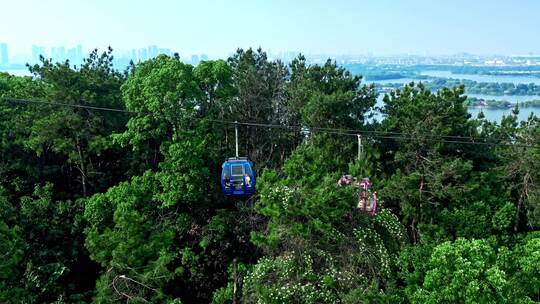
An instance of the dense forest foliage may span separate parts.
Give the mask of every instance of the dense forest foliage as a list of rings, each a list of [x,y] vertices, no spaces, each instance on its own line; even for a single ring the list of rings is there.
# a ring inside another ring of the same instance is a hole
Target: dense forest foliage
[[[95,51],[79,66],[45,60],[30,68],[33,78],[0,74],[0,217],[0,303],[464,303],[540,303],[540,120],[532,115],[527,121],[517,122],[517,109],[498,124],[468,115],[463,86],[432,91],[422,85],[409,84],[385,95],[383,108],[376,109],[376,89],[329,60],[323,65],[310,65],[301,55],[289,64],[269,60],[263,50],[239,50],[227,60],[203,61],[195,67],[165,55],[132,65],[125,73],[113,69],[111,49],[103,53]],[[290,126],[303,128],[240,127],[240,151],[256,163],[258,194],[246,200],[225,199],[220,190],[221,163],[235,152],[233,121]],[[380,197],[380,208],[375,216],[356,209],[356,189],[336,186],[336,181],[345,171],[358,178],[370,177]],[[364,135],[364,150],[358,155],[357,138],[323,130],[353,130]],[[377,110],[386,117],[379,122],[370,118]],[[29,103],[28,99],[66,104]],[[105,111],[97,108],[112,108],[124,111]]]

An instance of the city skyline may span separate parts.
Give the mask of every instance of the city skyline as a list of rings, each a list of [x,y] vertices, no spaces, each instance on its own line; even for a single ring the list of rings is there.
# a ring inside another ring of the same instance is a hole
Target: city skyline
[[[540,25],[540,1],[525,0],[515,3],[494,3],[486,0],[472,1],[458,0],[450,2],[435,2],[426,0],[388,1],[361,1],[343,0],[330,2],[300,0],[292,2],[281,0],[266,2],[259,0],[174,1],[164,0],[152,2],[119,0],[110,3],[104,0],[93,1],[92,5],[82,0],[57,0],[49,2],[21,0],[3,2],[3,14],[0,20],[0,43],[9,43],[12,58],[31,56],[30,49],[33,44],[46,47],[83,45],[85,51],[95,48],[105,49],[108,45],[119,51],[145,48],[150,45],[157,45],[185,54],[207,54],[211,58],[223,58],[238,48],[259,47],[274,53],[296,51],[306,54],[376,55],[385,56],[393,54],[448,55],[463,52],[485,55],[523,55],[540,53],[540,41],[533,39]]]
[[[28,63],[30,64],[39,63],[41,55],[42,56],[55,62],[62,62],[69,60],[71,64],[80,65],[84,58],[94,49],[83,49],[83,44],[78,44],[74,47],[58,46],[47,47],[47,46],[32,44],[30,55],[23,55],[19,54],[16,56],[10,55],[9,48],[9,44],[0,42],[0,67],[17,67]],[[171,56],[176,53],[169,48],[161,47],[153,44],[146,47],[138,48],[134,48],[127,50],[113,50],[116,59],[126,65],[132,60],[135,62],[140,61],[144,61],[148,59],[156,57],[161,54]],[[206,60],[211,59],[205,54],[183,54],[183,59],[192,63],[196,63],[202,60]],[[102,52],[106,49],[98,49],[98,52]]]
[[[502,66],[506,65],[525,66],[540,65],[540,55],[509,56],[501,55],[481,55],[465,53],[446,55],[393,54],[384,56],[370,53],[355,55],[333,54],[308,54],[302,53],[310,63],[321,63],[330,58],[341,64],[357,63],[366,64],[388,64],[409,65],[422,64],[485,65]],[[92,50],[84,49],[82,44],[78,44],[72,47],[68,46],[55,46],[49,47],[33,44],[31,48],[31,54],[26,56],[19,56],[14,59],[9,56],[9,44],[0,42],[0,68],[22,69],[27,64],[39,63],[40,55],[55,62],[62,62],[69,60],[71,65],[79,66]],[[154,58],[161,54],[170,56],[177,55],[184,63],[197,64],[201,61],[212,59],[225,59],[233,54],[233,52],[221,57],[211,57],[206,54],[191,54],[181,53],[173,49],[152,44],[145,47],[120,50],[113,50],[114,63],[117,68],[125,68],[132,62],[139,62]],[[270,59],[278,59],[288,63],[302,52],[294,51],[271,52],[273,50],[264,50]],[[102,52],[106,49],[98,49],[98,52]]]

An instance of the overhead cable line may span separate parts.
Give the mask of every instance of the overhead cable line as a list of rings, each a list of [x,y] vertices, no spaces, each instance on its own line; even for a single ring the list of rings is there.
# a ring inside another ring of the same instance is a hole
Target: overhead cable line
[[[507,144],[503,143],[493,143],[477,141],[452,140],[444,139],[436,140],[444,136],[429,135],[430,136],[393,132],[373,132],[361,130],[355,130],[349,129],[346,131],[357,131],[354,133],[345,131],[341,129],[295,126],[269,124],[246,122],[239,122],[220,120],[216,120],[208,119],[208,121],[229,124],[235,124],[249,126],[253,127],[270,128],[287,129],[295,131],[301,131],[305,130],[311,132],[318,132],[337,135],[348,136],[354,136],[363,135],[370,138],[387,139],[400,139],[404,140],[419,139],[425,139],[428,141],[435,141],[447,143],[480,145],[495,146],[504,146],[525,147],[540,148],[540,145]],[[475,140],[479,140],[478,138],[468,137],[461,137],[464,138],[469,138]]]
[[[268,128],[281,129],[299,132],[317,132],[345,136],[356,136],[361,135],[372,138],[385,139],[422,139],[430,141],[435,141],[447,143],[480,145],[495,146],[506,146],[523,147],[540,148],[540,144],[528,144],[530,145],[520,144],[492,143],[481,141],[482,139],[469,136],[434,135],[430,134],[415,134],[400,132],[384,131],[366,130],[344,129],[317,127],[299,126],[251,122],[243,122],[203,118],[191,118],[193,119],[204,120],[209,122],[233,125],[246,126],[260,128]],[[132,115],[148,115],[156,118],[160,116],[150,112],[132,111],[116,108],[98,107],[94,106],[42,100],[35,100],[15,98],[3,98],[6,102],[23,103],[30,103],[43,104],[55,106],[69,107],[92,110],[131,114]]]
[[[131,114],[150,114],[152,113],[147,113],[131,111],[121,109],[113,108],[100,107],[85,105],[73,104],[62,102],[54,102],[42,100],[34,100],[14,98],[3,98],[5,101],[17,103],[29,103],[44,104],[58,106],[70,107],[77,108],[94,110],[103,111],[117,112]]]

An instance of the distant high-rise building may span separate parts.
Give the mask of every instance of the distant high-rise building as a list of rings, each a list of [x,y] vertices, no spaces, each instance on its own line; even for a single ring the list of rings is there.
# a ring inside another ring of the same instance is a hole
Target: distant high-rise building
[[[40,47],[36,45],[32,45],[32,63],[37,63],[39,61],[40,51]]]
[[[147,49],[143,48],[138,50],[138,60],[140,61],[144,61],[148,59],[147,53]]]
[[[83,56],[82,45],[81,46],[80,44],[76,46],[76,63],[77,61],[80,65],[83,61],[84,55]]]
[[[83,58],[82,50],[82,46],[80,45],[75,46],[75,47],[67,49],[67,53],[64,55],[62,54],[63,48],[58,48],[57,51],[58,60],[62,61],[66,60],[66,59],[70,61],[70,64],[74,65],[78,65],[82,64]]]
[[[62,62],[68,59],[72,60],[71,59],[70,55],[74,55],[75,53],[74,49],[70,49],[67,53],[65,47],[61,46],[59,47],[52,47],[51,50],[51,59],[55,62]]]
[[[191,58],[191,64],[195,65],[199,63],[199,59],[198,55],[192,55]]]
[[[0,43],[0,65],[7,66],[9,63],[8,51],[8,47],[7,43]]]
[[[208,59],[208,55],[204,54],[201,54],[200,56],[200,60],[203,61],[207,61]]]
[[[157,57],[158,53],[158,49],[156,45],[152,45],[148,47],[148,56],[149,58],[153,58]]]
[[[58,61],[65,61],[67,59],[66,52],[64,47],[58,47],[57,51],[58,53]]]
[[[32,45],[32,63],[38,63],[40,58],[40,56],[47,57],[47,55],[45,51],[45,47],[37,45]]]
[[[67,50],[67,58],[70,62],[72,64],[76,64],[76,48],[71,48]]]
[[[168,56],[171,56],[171,52],[169,48],[160,48],[159,50],[159,54],[164,54]]]
[[[57,49],[56,47],[52,47],[51,50],[51,54],[50,58],[51,56],[52,61],[57,61],[58,55]]]

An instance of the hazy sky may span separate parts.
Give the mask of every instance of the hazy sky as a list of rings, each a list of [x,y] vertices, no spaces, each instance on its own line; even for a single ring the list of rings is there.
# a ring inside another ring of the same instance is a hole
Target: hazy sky
[[[332,1],[306,0],[205,0],[189,1],[155,0],[151,1],[129,0],[1,0],[0,5],[0,41],[9,43],[11,53],[30,53],[31,44],[39,44],[48,47],[59,45],[70,47],[80,43],[86,49],[110,45],[117,49],[139,48],[152,44],[170,48],[183,54],[204,53],[214,57],[227,55],[238,47],[259,47],[274,51],[297,50],[306,53],[363,54],[370,52],[376,55],[403,53],[428,54],[451,54],[459,52],[468,52],[480,54],[515,54],[540,53],[540,0],[450,0],[372,0],[368,1],[336,0]]]

